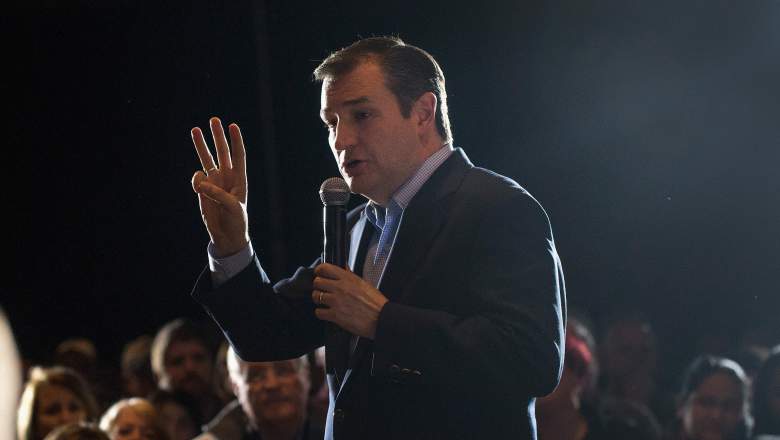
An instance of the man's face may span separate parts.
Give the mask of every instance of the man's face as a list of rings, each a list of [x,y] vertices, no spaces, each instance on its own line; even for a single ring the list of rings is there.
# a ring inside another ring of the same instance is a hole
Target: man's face
[[[209,392],[212,374],[212,362],[208,351],[201,342],[194,340],[178,341],[171,343],[165,354],[164,369],[171,390],[183,391],[195,397],[199,397]]]
[[[396,98],[386,86],[381,68],[375,62],[363,62],[347,74],[340,77],[326,79],[322,86],[320,116],[328,128],[330,145],[341,174],[353,192],[361,194],[384,206],[394,192],[409,179],[426,158],[418,134],[414,114],[409,118],[403,118]]]
[[[269,424],[282,423],[288,423],[292,421],[302,422],[305,416],[309,390],[309,382],[306,369],[301,366],[301,360],[294,359],[285,361],[254,363],[243,363],[239,374],[232,373],[235,394],[241,403],[245,413],[252,423],[257,427]]]

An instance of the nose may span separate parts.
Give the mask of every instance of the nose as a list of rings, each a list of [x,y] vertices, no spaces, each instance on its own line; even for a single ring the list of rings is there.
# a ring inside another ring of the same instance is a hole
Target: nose
[[[275,372],[271,371],[270,370],[266,376],[264,383],[264,387],[272,389],[277,387],[279,385],[279,381],[277,376]]]
[[[339,121],[336,126],[333,136],[333,149],[338,152],[348,149],[356,143],[356,132],[354,128],[344,121]]]
[[[74,423],[79,421],[79,412],[76,411],[72,411],[68,409],[64,409],[60,414],[60,421],[61,425]]]

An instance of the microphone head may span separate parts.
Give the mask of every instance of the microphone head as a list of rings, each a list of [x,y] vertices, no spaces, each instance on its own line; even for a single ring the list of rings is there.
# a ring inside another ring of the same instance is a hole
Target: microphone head
[[[350,197],[350,191],[346,182],[341,177],[332,177],[325,180],[321,185],[319,193],[322,203],[326,206],[342,206],[346,205]]]

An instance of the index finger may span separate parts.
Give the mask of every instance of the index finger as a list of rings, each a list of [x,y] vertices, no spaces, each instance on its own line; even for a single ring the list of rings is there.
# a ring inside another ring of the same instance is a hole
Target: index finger
[[[320,263],[314,270],[315,275],[320,277],[335,280],[343,279],[345,274],[352,273],[338,266],[328,263]]]
[[[200,161],[204,171],[208,172],[216,167],[212,156],[209,150],[200,127],[196,127],[191,130],[191,135]]]

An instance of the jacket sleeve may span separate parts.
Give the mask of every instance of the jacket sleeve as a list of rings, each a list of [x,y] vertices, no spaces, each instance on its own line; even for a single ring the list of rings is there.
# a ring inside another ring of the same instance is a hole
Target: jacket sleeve
[[[466,283],[441,282],[442,286],[451,290],[445,295],[463,295],[474,298],[475,310],[458,315],[438,310],[420,308],[393,302],[387,303],[381,311],[374,342],[374,360],[372,374],[387,377],[391,380],[432,384],[445,387],[462,387],[470,383],[488,384],[491,390],[534,396],[547,395],[557,385],[562,369],[565,316],[565,290],[561,263],[556,250],[546,213],[531,196],[519,189],[482,212],[470,253],[452,260],[462,262],[462,267],[449,267],[452,274],[463,272],[468,274]]]
[[[318,260],[308,268],[300,267],[292,277],[281,281],[272,286],[256,257],[253,264],[214,290],[208,266],[200,275],[192,292],[193,298],[203,306],[208,315],[214,319],[240,358],[249,361],[269,361],[296,358],[324,344],[324,325],[314,314],[315,306],[311,300],[313,269]]]

